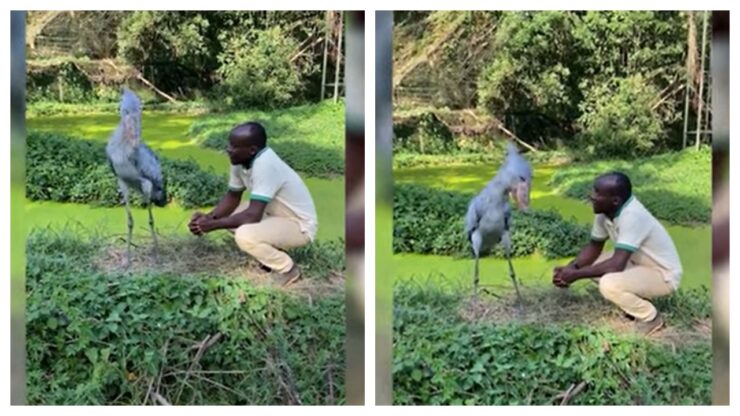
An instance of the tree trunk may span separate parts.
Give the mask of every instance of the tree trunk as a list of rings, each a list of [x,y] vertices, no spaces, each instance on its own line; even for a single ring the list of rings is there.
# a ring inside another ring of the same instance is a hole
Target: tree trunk
[[[699,77],[699,91],[698,96],[699,100],[697,114],[696,150],[698,150],[701,142],[701,136],[702,114],[704,100],[703,98],[704,76],[704,66],[706,47],[708,12],[704,10],[703,22],[702,47]]]
[[[689,106],[691,91],[692,87],[696,55],[694,12],[689,10],[688,15],[687,59],[686,57],[686,81],[685,100],[683,137],[682,148],[686,148],[687,144],[689,113]]]
[[[342,51],[343,27],[343,12],[340,11],[339,20],[338,47],[337,51],[336,64],[335,76],[334,85],[334,102],[336,103],[338,98],[338,94],[339,76],[341,67]]]
[[[326,25],[324,41],[323,58],[322,70],[321,95],[321,100],[323,100],[325,96],[326,79],[327,61],[327,54],[329,38],[330,18],[332,12],[327,10],[326,15]]]

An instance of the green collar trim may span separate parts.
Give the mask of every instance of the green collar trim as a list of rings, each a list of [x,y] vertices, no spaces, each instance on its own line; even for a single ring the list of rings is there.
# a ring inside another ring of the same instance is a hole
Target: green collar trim
[[[634,198],[634,196],[632,194],[629,199],[623,203],[617,211],[614,216],[615,219],[620,215],[626,205],[628,205]]]

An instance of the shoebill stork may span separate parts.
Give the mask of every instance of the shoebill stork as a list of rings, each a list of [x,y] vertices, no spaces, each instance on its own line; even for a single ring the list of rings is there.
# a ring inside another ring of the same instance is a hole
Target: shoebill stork
[[[149,224],[154,245],[154,258],[158,259],[158,246],[152,211],[152,204],[163,207],[167,202],[166,182],[162,174],[159,160],[149,147],[143,142],[141,132],[142,110],[141,102],[134,92],[124,87],[120,107],[120,122],[107,143],[106,152],[109,163],[118,180],[119,188],[124,200],[127,217],[128,230],[126,259],[124,267],[128,268],[131,261],[131,247],[132,233],[134,225],[129,200],[129,194],[131,189],[141,193],[148,210],[149,218]]]
[[[488,183],[483,190],[470,201],[465,219],[465,231],[471,245],[475,260],[473,282],[475,295],[477,295],[479,282],[479,258],[488,252],[497,244],[502,243],[509,266],[509,273],[515,288],[519,304],[521,305],[521,297],[511,259],[511,206],[509,200],[510,195],[519,209],[525,212],[529,209],[530,190],[533,176],[531,167],[526,159],[519,154],[514,144],[509,142],[506,158],[502,166],[494,177]]]

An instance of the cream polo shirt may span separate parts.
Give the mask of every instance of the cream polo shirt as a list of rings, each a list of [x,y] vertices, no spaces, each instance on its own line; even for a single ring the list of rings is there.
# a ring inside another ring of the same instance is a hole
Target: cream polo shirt
[[[632,252],[630,260],[636,264],[645,264],[645,256],[660,266],[665,280],[676,289],[679,285],[683,270],[680,261],[675,245],[664,227],[637,199],[632,196],[618,210],[612,221],[605,214],[597,214],[594,220],[591,235],[593,240],[600,241],[611,239],[614,243],[614,247]]]
[[[236,191],[248,190],[250,194],[250,200],[257,200],[267,203],[266,212],[285,211],[271,206],[277,203],[288,209],[300,225],[301,231],[307,234],[311,240],[315,239],[318,226],[317,214],[314,203],[307,187],[298,174],[289,166],[269,147],[266,147],[256,154],[249,167],[245,167],[241,165],[232,165],[230,170],[229,189]]]

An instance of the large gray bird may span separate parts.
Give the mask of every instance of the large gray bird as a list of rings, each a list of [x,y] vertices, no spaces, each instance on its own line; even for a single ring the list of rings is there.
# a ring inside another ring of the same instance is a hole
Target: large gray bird
[[[166,183],[161,171],[160,164],[156,156],[148,146],[142,141],[141,132],[142,110],[141,102],[135,93],[124,87],[120,108],[120,115],[121,119],[117,128],[110,138],[106,147],[107,157],[112,169],[117,177],[120,191],[124,199],[128,224],[127,250],[125,263],[125,267],[130,266],[131,256],[131,243],[133,227],[133,220],[129,203],[129,190],[134,189],[142,194],[149,213],[149,224],[154,244],[154,257],[158,257],[158,246],[151,204],[163,207],[167,202]]]
[[[499,243],[503,245],[509,266],[509,273],[515,287],[519,303],[521,306],[521,297],[511,260],[511,242],[510,238],[511,222],[511,207],[509,201],[510,194],[521,210],[526,212],[529,208],[529,197],[532,180],[532,169],[528,162],[518,152],[514,144],[509,142],[505,162],[494,177],[479,194],[474,197],[469,204],[465,220],[465,231],[471,245],[475,259],[473,282],[474,286],[474,293],[477,294],[479,281],[479,258]]]

